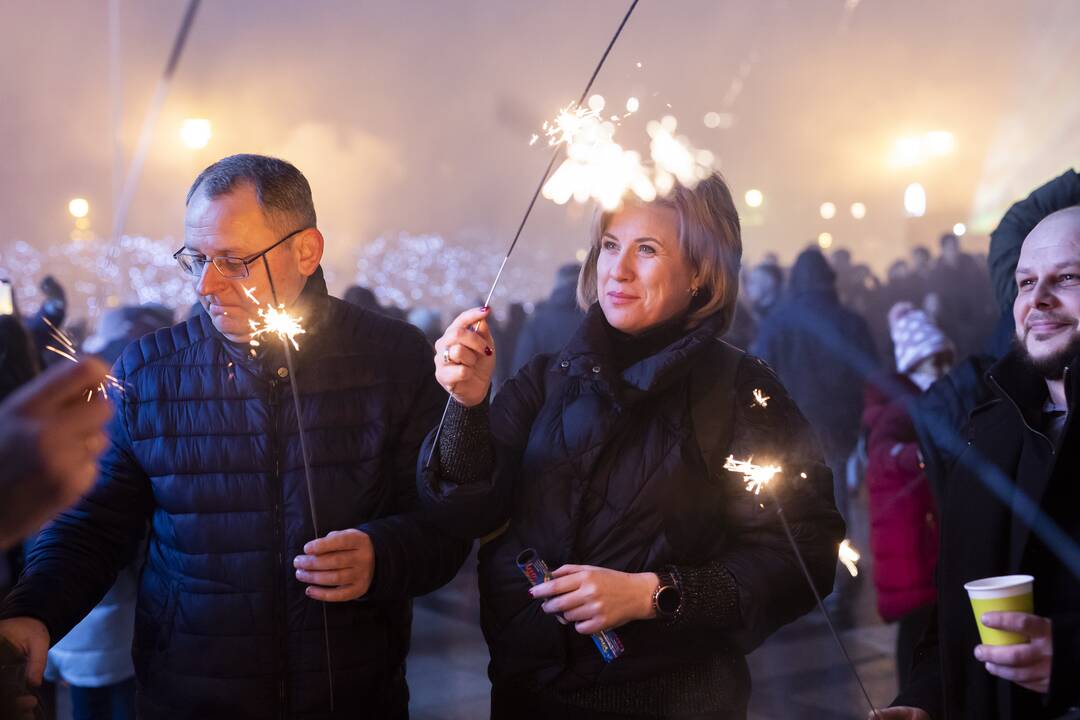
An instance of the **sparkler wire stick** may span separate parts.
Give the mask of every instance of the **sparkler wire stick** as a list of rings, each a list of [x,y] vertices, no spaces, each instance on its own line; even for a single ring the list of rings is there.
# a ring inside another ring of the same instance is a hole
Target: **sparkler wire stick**
[[[795,556],[804,575],[814,595],[817,605],[825,619],[826,623],[840,650],[875,718],[881,717],[878,709],[872,701],[842,640],[834,625],[828,612],[825,607],[821,596],[814,582],[811,574],[799,549],[780,502],[774,491],[771,496],[776,503],[776,511]]]
[[[504,270],[519,240],[534,207],[556,163],[564,150],[564,143],[557,143],[555,150],[533,194],[498,270],[485,301],[485,306],[489,307]],[[595,81],[604,65],[609,55],[638,4],[639,0],[633,0],[606,47],[591,75],[577,104],[578,107],[584,105]],[[452,401],[449,397],[439,422],[425,466],[430,466],[439,437]]]
[[[300,443],[311,518],[315,537],[321,537],[314,498],[314,489],[306,443],[306,435],[302,419],[298,387],[298,379],[295,371],[290,340],[284,334],[281,338],[284,349],[297,424]],[[330,711],[334,713],[334,684],[328,624],[327,602],[321,602],[329,686]],[[274,304],[279,306],[276,290],[268,262],[264,254],[261,259],[267,274],[268,282]]]

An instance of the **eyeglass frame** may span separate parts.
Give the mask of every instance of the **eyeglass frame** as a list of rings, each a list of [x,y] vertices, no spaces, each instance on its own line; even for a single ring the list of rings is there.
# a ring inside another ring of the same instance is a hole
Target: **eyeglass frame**
[[[239,257],[227,255],[220,255],[212,258],[199,254],[204,260],[214,267],[217,272],[226,280],[239,280],[248,278],[250,274],[249,265],[258,260],[277,247],[301,233],[315,226],[306,226],[290,233],[263,250],[246,257]],[[226,275],[217,264],[218,259],[238,260],[243,264],[244,274],[238,277],[231,277]],[[197,274],[190,273],[183,266],[179,258],[189,248],[185,245],[176,251],[172,256],[184,272],[191,277],[201,277],[205,270],[205,264],[201,273]]]

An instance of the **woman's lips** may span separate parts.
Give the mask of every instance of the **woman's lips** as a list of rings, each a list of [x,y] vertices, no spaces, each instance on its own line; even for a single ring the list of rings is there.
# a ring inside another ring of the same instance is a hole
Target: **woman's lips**
[[[627,304],[639,299],[637,296],[616,292],[608,292],[607,296],[612,304],[617,305]]]

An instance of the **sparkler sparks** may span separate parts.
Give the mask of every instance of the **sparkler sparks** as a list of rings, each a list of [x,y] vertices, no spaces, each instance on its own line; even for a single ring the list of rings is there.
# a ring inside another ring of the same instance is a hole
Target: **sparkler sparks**
[[[79,363],[79,354],[72,341],[61,329],[56,326],[46,317],[42,316],[42,319],[50,329],[50,335],[62,348],[58,348],[52,345],[47,345],[45,349],[74,363]],[[101,393],[103,398],[108,398],[108,389],[114,389],[120,393],[124,393],[124,387],[115,376],[106,373],[105,380],[97,386],[96,391]],[[92,400],[95,389],[89,389],[87,393],[87,403]]]
[[[852,577],[858,577],[858,568],[857,564],[861,557],[860,553],[856,550],[849,539],[844,539],[839,547],[839,560],[846,568]]]
[[[772,397],[765,395],[761,389],[753,389],[753,396],[754,404],[763,408],[767,408],[768,402]]]
[[[660,195],[669,193],[677,181],[687,187],[693,187],[711,173],[715,157],[710,151],[694,149],[685,137],[674,135],[678,122],[671,114],[658,121],[650,121],[646,128],[650,139],[650,163],[644,162],[640,153],[625,149],[613,138],[622,118],[629,117],[640,105],[636,97],[627,101],[627,114],[606,120],[600,115],[601,105],[593,102],[594,107],[585,107],[575,104],[563,108],[553,120],[545,122],[542,128],[550,146],[565,145],[567,156],[543,186],[543,195],[557,204],[565,204],[572,198],[579,202],[595,200],[608,210],[616,209],[626,195],[632,193],[645,202],[650,202]]]
[[[276,335],[283,341],[289,342],[296,351],[300,349],[295,336],[307,333],[302,324],[303,318],[291,315],[285,308],[284,304],[280,304],[276,307],[270,306],[264,309],[254,294],[254,289],[242,286],[244,294],[256,304],[259,308],[257,312],[261,322],[249,319],[249,324],[252,330],[252,336],[249,344],[257,348],[260,344],[259,337],[272,334]]]
[[[782,471],[782,467],[757,465],[752,462],[753,457],[745,461],[738,460],[729,455],[723,467],[726,470],[742,474],[746,491],[759,495],[762,488],[766,487],[773,478]]]

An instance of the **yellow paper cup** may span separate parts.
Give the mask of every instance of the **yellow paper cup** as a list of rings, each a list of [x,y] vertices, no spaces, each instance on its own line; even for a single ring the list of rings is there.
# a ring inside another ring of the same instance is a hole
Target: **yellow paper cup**
[[[964,585],[972,605],[982,643],[989,645],[1007,645],[1025,643],[1029,638],[1020,634],[986,627],[982,622],[983,613],[994,611],[1008,611],[1033,613],[1033,577],[1029,575],[1011,575],[986,578],[969,582]]]

